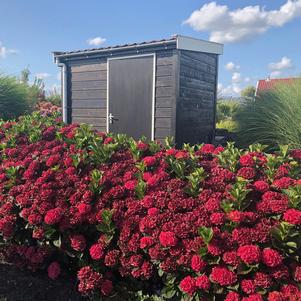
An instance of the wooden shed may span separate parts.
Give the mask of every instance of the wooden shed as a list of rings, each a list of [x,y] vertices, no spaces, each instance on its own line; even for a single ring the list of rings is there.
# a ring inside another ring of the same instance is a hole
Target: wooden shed
[[[126,134],[135,138],[145,136],[150,139],[162,140],[167,136],[173,136],[177,145],[184,143],[210,142],[214,136],[217,89],[218,63],[218,57],[223,51],[223,45],[178,35],[168,39],[85,50],[65,52],[54,52],[54,60],[62,69],[63,111],[64,121],[68,123],[89,123],[99,130]]]

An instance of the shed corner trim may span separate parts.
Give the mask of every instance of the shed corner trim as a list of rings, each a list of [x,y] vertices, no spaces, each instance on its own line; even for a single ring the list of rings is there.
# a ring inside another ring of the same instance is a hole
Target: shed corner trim
[[[185,36],[178,35],[177,38],[177,49],[180,49],[194,51],[209,53],[217,54],[219,55],[223,54],[223,47],[224,45],[219,43],[202,40],[189,37]]]

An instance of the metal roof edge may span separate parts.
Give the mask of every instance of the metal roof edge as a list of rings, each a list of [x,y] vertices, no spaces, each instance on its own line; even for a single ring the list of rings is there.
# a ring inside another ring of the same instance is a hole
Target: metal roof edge
[[[53,51],[52,53],[55,57],[59,58],[75,56],[86,55],[101,53],[117,51],[120,51],[130,49],[141,49],[146,47],[155,46],[174,44],[176,44],[177,39],[175,38],[177,37],[174,37],[168,40],[164,40],[152,42],[146,42],[139,44],[134,44],[108,47],[104,48],[95,49],[87,50],[89,49],[84,50],[67,52]]]
[[[194,38],[186,36],[178,35],[177,36],[177,48],[179,49],[195,51],[202,52],[211,53],[220,55],[224,53],[223,52],[224,45],[219,43]]]

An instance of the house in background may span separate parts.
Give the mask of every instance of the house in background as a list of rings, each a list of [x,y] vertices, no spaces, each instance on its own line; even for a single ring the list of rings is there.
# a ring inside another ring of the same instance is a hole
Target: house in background
[[[300,78],[296,78],[290,77],[292,78],[272,78],[274,79],[269,78],[260,80],[257,81],[255,96],[263,92],[267,92],[276,88],[277,86],[282,85],[289,85],[296,82],[298,80],[300,80]]]
[[[147,42],[128,44],[102,48],[63,52],[54,52],[54,60],[62,69],[63,107],[63,118],[66,123],[84,123],[91,124],[96,130],[108,132],[124,133],[137,139],[142,136],[161,141],[167,136],[173,136],[178,146],[187,143],[212,142],[215,132],[215,117],[217,92],[218,62],[219,55],[223,53],[223,45],[216,43],[178,35],[167,39]]]

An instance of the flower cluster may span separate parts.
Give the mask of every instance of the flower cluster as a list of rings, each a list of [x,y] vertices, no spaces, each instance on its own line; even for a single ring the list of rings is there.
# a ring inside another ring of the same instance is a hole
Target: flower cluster
[[[45,268],[53,281],[65,273],[72,271],[77,275],[80,292],[85,295],[103,297],[118,294],[135,296],[160,294],[162,298],[177,300],[212,300],[212,296],[216,296],[216,300],[239,301],[266,300],[301,300],[300,286],[301,282],[300,244],[301,240],[301,167],[300,150],[289,151],[283,147],[276,154],[266,154],[259,145],[253,146],[248,150],[239,150],[230,144],[224,148],[211,145],[187,146],[180,150],[173,148],[166,149],[156,142],[135,141],[124,136],[96,132],[83,125],[64,125],[58,120],[50,117],[34,115],[15,123],[9,122],[2,125],[0,131],[0,224],[1,254],[11,263],[34,270]]]

